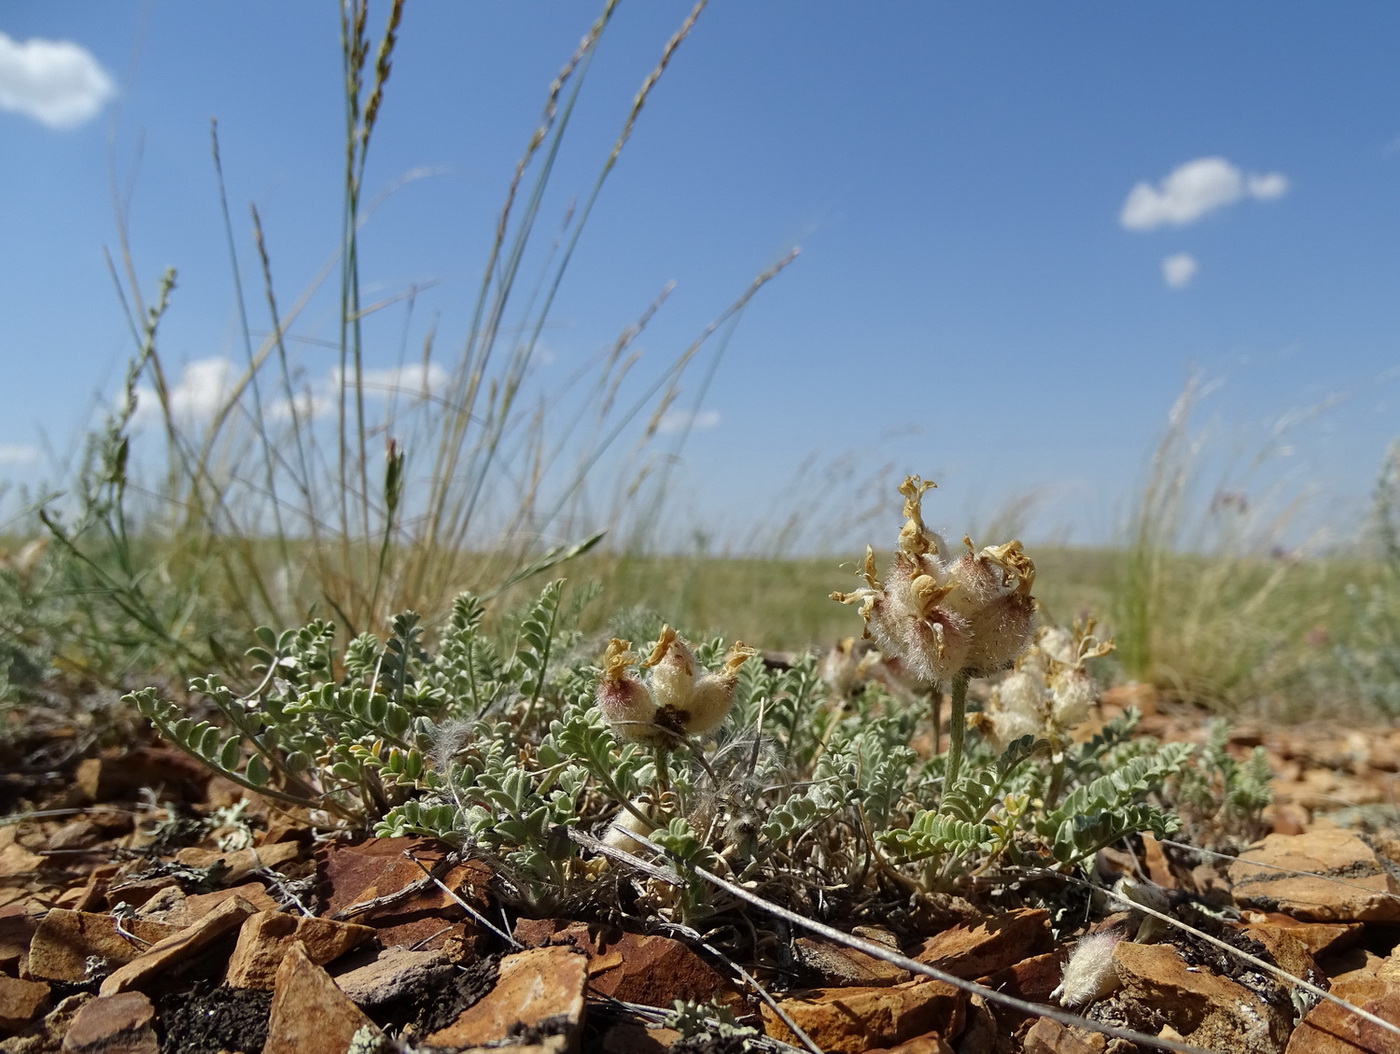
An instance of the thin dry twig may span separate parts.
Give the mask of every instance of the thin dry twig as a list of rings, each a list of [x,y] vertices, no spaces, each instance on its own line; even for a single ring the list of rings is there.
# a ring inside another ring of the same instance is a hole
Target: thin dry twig
[[[1069,1026],[1088,1028],[1105,1035],[1157,1049],[1190,1054],[1213,1054],[1204,1048],[1094,1021],[1061,1009],[1030,1002],[961,978],[895,952],[882,945],[847,934],[836,928],[806,917],[759,896],[704,869],[671,855],[643,835],[632,833],[633,840],[715,886],[761,910],[832,941],[881,959],[911,972],[935,979],[1027,1015],[1047,1017]],[[576,829],[568,828],[569,838],[613,860],[674,885],[685,884],[679,874],[649,863],[623,850],[607,845]]]

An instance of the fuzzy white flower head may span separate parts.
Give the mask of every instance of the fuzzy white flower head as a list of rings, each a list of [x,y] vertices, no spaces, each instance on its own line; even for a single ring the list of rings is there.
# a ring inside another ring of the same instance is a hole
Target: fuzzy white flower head
[[[1034,602],[1030,592],[1036,570],[1017,541],[977,551],[969,539],[964,539],[968,552],[952,560],[943,539],[927,528],[922,519],[921,498],[934,484],[911,475],[901,483],[905,520],[886,582],[879,580],[872,549],[868,547],[862,573],[867,586],[850,593],[832,593],[833,600],[859,605],[868,636],[874,639],[886,655],[914,679],[929,686],[957,675],[980,675],[1008,667],[1029,644],[1034,626]]]
[[[1098,696],[1098,687],[1086,669],[1087,660],[1107,654],[1114,648],[1111,641],[1102,642],[1092,636],[1093,622],[1076,625],[1073,631],[1057,627],[1041,628],[1035,644],[1017,661],[1015,671],[994,687],[985,713],[976,723],[999,749],[1021,735],[1031,734],[1060,744],[1067,741],[1072,730],[1087,719]]]
[[[738,641],[732,646],[720,671],[697,676],[697,663],[692,648],[669,626],[664,627],[649,656],[644,660],[631,650],[631,642],[615,639],[608,646],[596,697],[600,711],[623,739],[655,745],[671,745],[681,736],[711,731],[723,722],[732,706],[740,667],[757,652]],[[633,665],[649,670],[648,684],[629,672]]]

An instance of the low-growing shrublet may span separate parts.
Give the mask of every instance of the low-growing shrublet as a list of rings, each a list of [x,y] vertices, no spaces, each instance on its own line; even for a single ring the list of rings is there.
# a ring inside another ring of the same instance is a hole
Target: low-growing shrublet
[[[912,476],[903,486],[905,523],[892,574],[882,586],[867,556],[867,589],[839,598],[860,604],[883,656],[842,648],[839,677],[823,681],[815,653],[769,664],[743,643],[691,642],[666,625],[646,651],[614,636],[594,667],[560,582],[489,631],[484,603],[461,596],[434,643],[415,615],[397,617],[387,642],[362,634],[338,656],[330,624],[258,637],[258,689],[240,696],[210,678],[195,683],[224,719],[200,722],[150,689],[131,697],[170,739],[236,781],[336,825],[392,836],[431,836],[492,863],[501,899],[536,910],[576,909],[712,927],[746,909],[684,865],[722,875],[792,908],[828,917],[857,905],[905,918],[932,895],[976,896],[1047,869],[1080,874],[1100,849],[1141,832],[1174,833],[1182,810],[1214,838],[1256,821],[1268,790],[1260,759],[1236,764],[1217,734],[1205,750],[1138,737],[1133,712],[1112,719],[1086,742],[1070,736],[1097,703],[1089,663],[1111,650],[1089,624],[1041,629],[1031,647],[1034,567],[1016,542],[943,558],[944,543],[924,527],[919,504],[928,486]],[[955,704],[964,705],[970,676],[1015,662],[1015,670],[989,685],[987,709],[966,722],[956,705],[948,753],[928,750],[926,703],[880,679],[891,661],[951,678]],[[620,861],[616,850],[647,857],[659,850],[673,865],[671,883]]]

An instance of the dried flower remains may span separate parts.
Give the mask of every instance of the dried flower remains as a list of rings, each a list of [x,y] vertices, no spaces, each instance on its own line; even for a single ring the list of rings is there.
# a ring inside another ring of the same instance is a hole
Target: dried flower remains
[[[1009,667],[1031,642],[1036,610],[1031,592],[1036,568],[1018,540],[978,550],[969,537],[964,537],[965,552],[953,555],[946,541],[922,522],[921,496],[936,484],[911,475],[900,485],[906,521],[899,535],[897,548],[884,582],[879,579],[873,549],[868,546],[862,572],[867,587],[830,596],[843,603],[859,604],[867,633],[904,675],[928,687],[958,676],[981,676]]]
[[[758,652],[738,641],[731,647],[719,671],[697,673],[697,662],[691,646],[666,625],[649,656],[643,660],[633,651],[631,642],[614,638],[607,647],[596,697],[599,709],[618,735],[629,741],[665,746],[675,743],[681,736],[702,734],[718,728],[731,710],[740,667]],[[633,667],[650,670],[647,682],[630,672]]]

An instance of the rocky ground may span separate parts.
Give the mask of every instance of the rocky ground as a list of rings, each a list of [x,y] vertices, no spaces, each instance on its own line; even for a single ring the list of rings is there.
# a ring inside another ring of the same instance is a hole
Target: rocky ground
[[[1123,1027],[1193,1049],[1308,1054],[1400,1051],[1400,983],[1400,852],[1393,787],[1400,767],[1400,731],[1336,727],[1263,729],[1240,726],[1231,745],[1268,748],[1277,778],[1270,834],[1236,858],[1204,856],[1146,839],[1135,853],[1106,854],[1102,867],[1143,874],[1161,912],[1206,934],[1205,938],[1105,905],[1072,934],[1037,908],[962,914],[903,946],[879,927],[851,927],[882,956],[795,931],[782,955],[797,971],[747,964],[770,1000],[695,941],[582,919],[513,917],[492,901],[490,868],[482,861],[457,861],[432,844],[400,838],[326,843],[305,822],[251,799],[168,747],[65,751],[61,727],[25,741],[0,762],[7,810],[24,810],[0,828],[0,1038],[3,1052],[219,1052],[337,1054],[356,1049],[591,1051],[739,1051],[746,1040],[731,1028],[683,1038],[657,1011],[676,999],[720,1001],[748,1028],[752,1048],[866,1051],[1068,1054],[1151,1049],[1103,1031]],[[1199,715],[1155,713],[1141,731],[1166,738],[1200,737]],[[1352,1005],[1323,1000],[1269,971],[1274,966]],[[999,1004],[985,989],[1036,1004],[1046,1011]],[[924,976],[901,964],[906,956],[943,977]],[[1062,1000],[1087,1023],[1068,1020]],[[1089,932],[1104,934],[1075,952]]]

